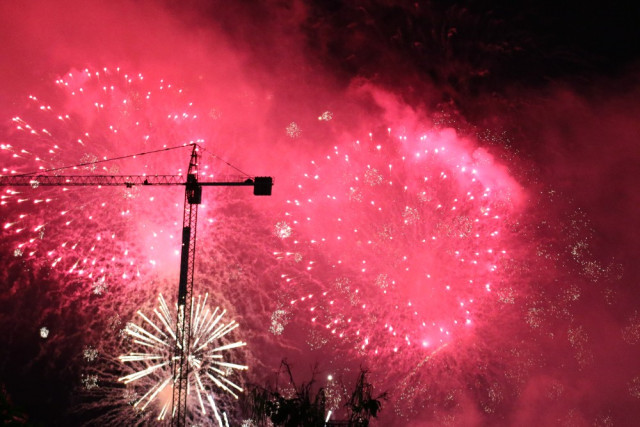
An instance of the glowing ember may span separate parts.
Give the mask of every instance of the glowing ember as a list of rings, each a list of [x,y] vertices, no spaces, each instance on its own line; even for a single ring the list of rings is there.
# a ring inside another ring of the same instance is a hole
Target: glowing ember
[[[87,376],[82,376],[81,381],[83,385],[87,390],[91,390],[100,386],[98,384],[98,379],[97,375],[85,375]]]
[[[292,122],[287,126],[286,130],[286,134],[291,138],[298,138],[302,135],[302,131],[301,130],[296,122]]]
[[[84,350],[83,351],[83,356],[86,362],[92,362],[96,360],[98,356],[98,350],[91,346],[85,346]]]

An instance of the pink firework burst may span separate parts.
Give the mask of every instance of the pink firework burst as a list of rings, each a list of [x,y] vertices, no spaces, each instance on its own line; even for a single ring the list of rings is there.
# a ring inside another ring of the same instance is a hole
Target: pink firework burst
[[[126,159],[117,159],[130,154],[161,150],[165,148],[205,142],[200,136],[205,132],[195,109],[182,90],[162,80],[152,82],[141,74],[128,74],[118,68],[74,70],[55,80],[54,88],[43,97],[29,96],[22,114],[13,117],[7,130],[7,143],[2,144],[0,154],[3,175],[38,173],[73,175],[164,174],[178,175],[185,172],[188,160],[188,151],[180,150]],[[1,208],[3,212],[2,237],[13,244],[13,255],[50,267],[53,271],[88,281],[96,294],[106,292],[112,284],[136,279],[161,268],[176,269],[179,244],[176,232],[182,213],[182,195],[179,189],[161,188],[39,187],[32,188],[2,188]],[[81,165],[70,169],[60,169],[70,165]],[[203,166],[200,173],[206,173],[209,166]]]
[[[475,148],[450,130],[432,130],[418,135],[396,134],[390,129],[381,135],[371,134],[365,139],[336,146],[322,158],[309,161],[303,166],[294,188],[288,190],[287,210],[283,212],[274,230],[284,247],[275,253],[287,266],[281,277],[291,296],[290,309],[304,314],[322,336],[321,342],[335,338],[360,352],[371,355],[428,354],[448,343],[455,337],[472,331],[476,324],[506,286],[509,274],[502,271],[510,256],[509,227],[518,214],[520,188],[500,165],[495,164],[488,152]],[[310,274],[300,274],[301,267]]]

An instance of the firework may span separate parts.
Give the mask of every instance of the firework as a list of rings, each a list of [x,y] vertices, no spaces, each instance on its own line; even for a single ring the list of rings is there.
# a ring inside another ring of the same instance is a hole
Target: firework
[[[460,407],[472,405],[497,418],[514,405],[533,369],[542,363],[528,343],[560,336],[578,368],[587,369],[597,361],[594,332],[576,321],[573,308],[587,295],[575,275],[563,277],[555,266],[574,260],[591,282],[603,282],[608,270],[593,262],[583,227],[561,225],[562,207],[550,213],[532,197],[531,215],[522,216],[521,189],[508,172],[477,145],[451,130],[430,129],[420,133],[385,128],[359,139],[341,134],[323,156],[304,159],[304,145],[315,136],[313,125],[296,117],[287,128],[279,123],[278,133],[289,145],[302,147],[296,160],[283,156],[275,208],[261,216],[237,198],[215,199],[219,209],[202,205],[200,226],[216,239],[200,239],[198,268],[203,288],[213,293],[225,286],[216,299],[241,309],[249,338],[264,338],[260,356],[278,357],[290,350],[332,365],[332,372],[343,374],[364,359],[383,388],[393,391],[394,412],[405,417],[428,412],[434,423],[454,423]],[[29,269],[47,278],[34,299],[24,281],[15,280],[11,292],[29,302],[6,316],[18,319],[37,300],[38,314],[27,330],[50,352],[71,345],[81,323],[86,331],[108,330],[103,340],[86,334],[92,344],[75,349],[86,369],[72,378],[89,399],[83,417],[99,424],[133,424],[167,416],[171,403],[171,366],[176,315],[163,298],[153,314],[140,313],[139,322],[125,325],[114,312],[132,312],[158,292],[157,282],[166,283],[161,292],[172,295],[180,245],[175,235],[182,212],[183,192],[152,188],[50,188],[35,185],[31,188],[4,188],[0,205],[3,216],[0,233],[9,265],[27,276]],[[180,88],[112,68],[75,71],[58,79],[52,92],[28,99],[23,112],[12,120],[0,152],[4,176],[53,169],[72,164],[82,164],[70,173],[82,175],[184,173],[187,157],[138,158],[131,162],[101,160],[201,140],[199,116]],[[189,415],[194,422],[223,422],[242,382],[231,376],[246,366],[231,362],[233,347],[227,347],[218,361],[238,367],[203,363],[205,349],[190,348]],[[638,315],[629,316],[622,337],[629,344],[638,343]],[[316,126],[341,127],[341,115],[326,111],[312,121]],[[119,361],[113,360],[115,341],[130,346]],[[202,317],[207,303],[199,297],[194,316]],[[636,377],[628,385],[628,395],[638,397]],[[236,344],[226,334],[217,348]],[[221,114],[213,108],[207,118],[217,120]],[[378,119],[363,118],[363,127]]]
[[[231,350],[246,346],[245,342],[229,340],[228,335],[239,326],[235,321],[223,322],[226,311],[217,307],[211,311],[207,305],[208,295],[195,298],[192,317],[191,344],[185,353],[189,371],[188,404],[191,413],[196,412],[202,417],[211,412],[221,426],[225,417],[216,404],[216,396],[220,393],[227,393],[237,399],[243,388],[231,379],[236,372],[248,369],[245,365],[230,362]],[[175,312],[171,312],[164,298],[160,294],[158,307],[153,311],[154,316],[148,317],[140,311],[136,312],[141,319],[141,325],[131,323],[127,324],[126,332],[131,338],[135,350],[118,358],[133,372],[118,379],[125,384],[132,384],[141,397],[132,404],[135,409],[145,411],[151,405],[158,407],[157,420],[164,420],[171,409],[172,385],[173,378],[171,369],[176,343]]]
[[[189,156],[147,156],[129,160],[108,160],[122,156],[203,141],[198,135],[202,128],[192,103],[187,100],[182,90],[162,80],[153,83],[140,74],[129,74],[117,68],[74,70],[55,80],[55,87],[41,97],[29,95],[21,114],[12,118],[7,133],[8,143],[3,143],[0,148],[1,175],[14,175],[34,173],[94,175],[141,174],[183,174]],[[157,273],[160,265],[177,266],[179,243],[175,235],[181,215],[182,194],[169,189],[109,188],[40,187],[35,183],[32,188],[3,188],[0,204],[4,217],[1,236],[12,248],[12,255],[88,284],[94,294],[102,295],[115,285],[143,279],[150,273]],[[205,174],[209,166],[203,165],[201,173]],[[80,165],[69,169],[59,169],[71,165]],[[175,163],[181,157],[185,162]]]
[[[4,188],[0,204],[4,217],[0,237],[5,247],[10,247],[14,265],[21,263],[67,285],[73,292],[60,304],[77,303],[88,309],[96,299],[109,295],[110,301],[119,301],[135,287],[138,295],[144,294],[143,284],[175,276],[179,265],[179,234],[184,196],[180,188],[112,188],[44,187],[34,183],[33,188]],[[129,74],[117,68],[74,70],[55,80],[55,87],[41,96],[29,95],[21,114],[13,117],[6,131],[7,141],[0,146],[1,174],[6,176],[36,173],[75,175],[81,176],[133,174],[184,175],[188,161],[188,153],[184,149],[184,157],[175,152],[170,155],[138,156],[128,160],[121,159],[130,154],[204,143],[201,134],[211,134],[198,120],[198,114],[181,89],[161,80],[152,81],[141,74]],[[200,399],[200,418],[205,410],[224,420],[226,416],[208,388],[210,384],[236,398],[240,387],[228,378],[232,370],[246,369],[225,359],[225,352],[245,343],[233,343],[226,347],[219,345],[204,356],[202,375],[194,371],[194,399]],[[195,333],[202,347],[191,349],[193,354],[204,354],[212,345],[201,340],[223,341],[235,326],[234,322],[223,324],[222,312],[218,310],[215,318],[206,306],[206,297],[195,313],[198,322],[209,322]],[[112,375],[115,371],[104,355],[89,374],[82,374],[81,387],[93,395],[110,392],[109,402],[117,401],[123,386],[113,386]],[[170,353],[175,351],[174,345],[170,345],[166,364],[139,377],[135,375],[122,377],[135,401],[137,409],[146,408],[152,401],[160,402],[165,394],[171,396],[171,384],[162,383],[142,400],[137,393],[154,375],[160,375],[171,363]],[[213,223],[207,204],[201,204],[200,230]],[[175,328],[175,320],[164,310],[162,319],[149,316],[161,327]],[[212,171],[205,153],[199,165],[200,177],[213,178]],[[82,353],[85,361],[98,359],[97,349],[86,346]],[[121,359],[133,368],[153,359],[138,360],[130,354]],[[136,333],[144,335],[143,326],[130,325],[125,330],[126,336]],[[44,340],[50,333],[44,326],[39,333]],[[120,399],[120,411],[128,411],[125,402]],[[229,329],[201,329],[221,325]],[[144,304],[139,298],[129,304]],[[115,411],[108,416],[118,417]],[[74,292],[79,284],[81,292]]]
[[[503,262],[509,258],[508,226],[518,212],[515,200],[520,187],[483,152],[469,150],[452,131],[431,131],[420,136],[394,135],[390,128],[384,135],[334,147],[324,158],[311,161],[300,173],[300,179],[289,193],[296,195],[286,201],[287,209],[275,226],[275,235],[281,239],[283,248],[275,253],[284,263],[283,281],[291,291],[290,309],[307,313],[309,320],[329,336],[340,339],[359,351],[377,355],[413,350],[428,351],[448,343],[454,336],[472,330],[477,320],[477,312],[498,299],[495,291],[503,289]]]

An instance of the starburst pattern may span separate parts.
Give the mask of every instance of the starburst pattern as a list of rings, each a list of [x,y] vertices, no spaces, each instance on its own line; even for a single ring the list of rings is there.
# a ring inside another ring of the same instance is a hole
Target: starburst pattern
[[[207,304],[208,295],[195,298],[192,322],[190,347],[186,351],[189,372],[188,411],[203,416],[211,412],[221,425],[225,416],[216,403],[218,393],[227,393],[237,399],[238,394],[244,390],[233,379],[236,372],[248,369],[246,365],[237,364],[230,361],[232,350],[245,346],[245,342],[239,341],[231,342],[228,335],[239,326],[234,320],[225,323],[223,319],[226,312],[218,307],[211,311]],[[171,369],[176,343],[175,325],[176,313],[171,311],[162,295],[158,297],[159,305],[149,317],[138,310],[138,315],[141,319],[141,325],[134,323],[127,324],[126,333],[130,336],[134,350],[118,358],[133,372],[120,378],[121,383],[133,385],[140,396],[133,404],[134,409],[145,411],[152,404],[158,408],[157,420],[166,419],[171,407],[172,387],[173,375]]]

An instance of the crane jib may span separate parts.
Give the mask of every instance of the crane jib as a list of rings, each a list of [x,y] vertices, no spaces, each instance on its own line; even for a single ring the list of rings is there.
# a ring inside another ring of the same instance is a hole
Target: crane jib
[[[0,176],[0,186],[30,186],[34,188],[41,186],[121,186],[132,187],[136,185],[147,186],[165,186],[184,185],[188,186],[194,184],[181,175],[61,175],[16,175],[12,176]],[[254,186],[253,194],[259,196],[267,196],[271,195],[273,183],[273,177],[225,177],[225,180],[196,180],[197,186]]]

